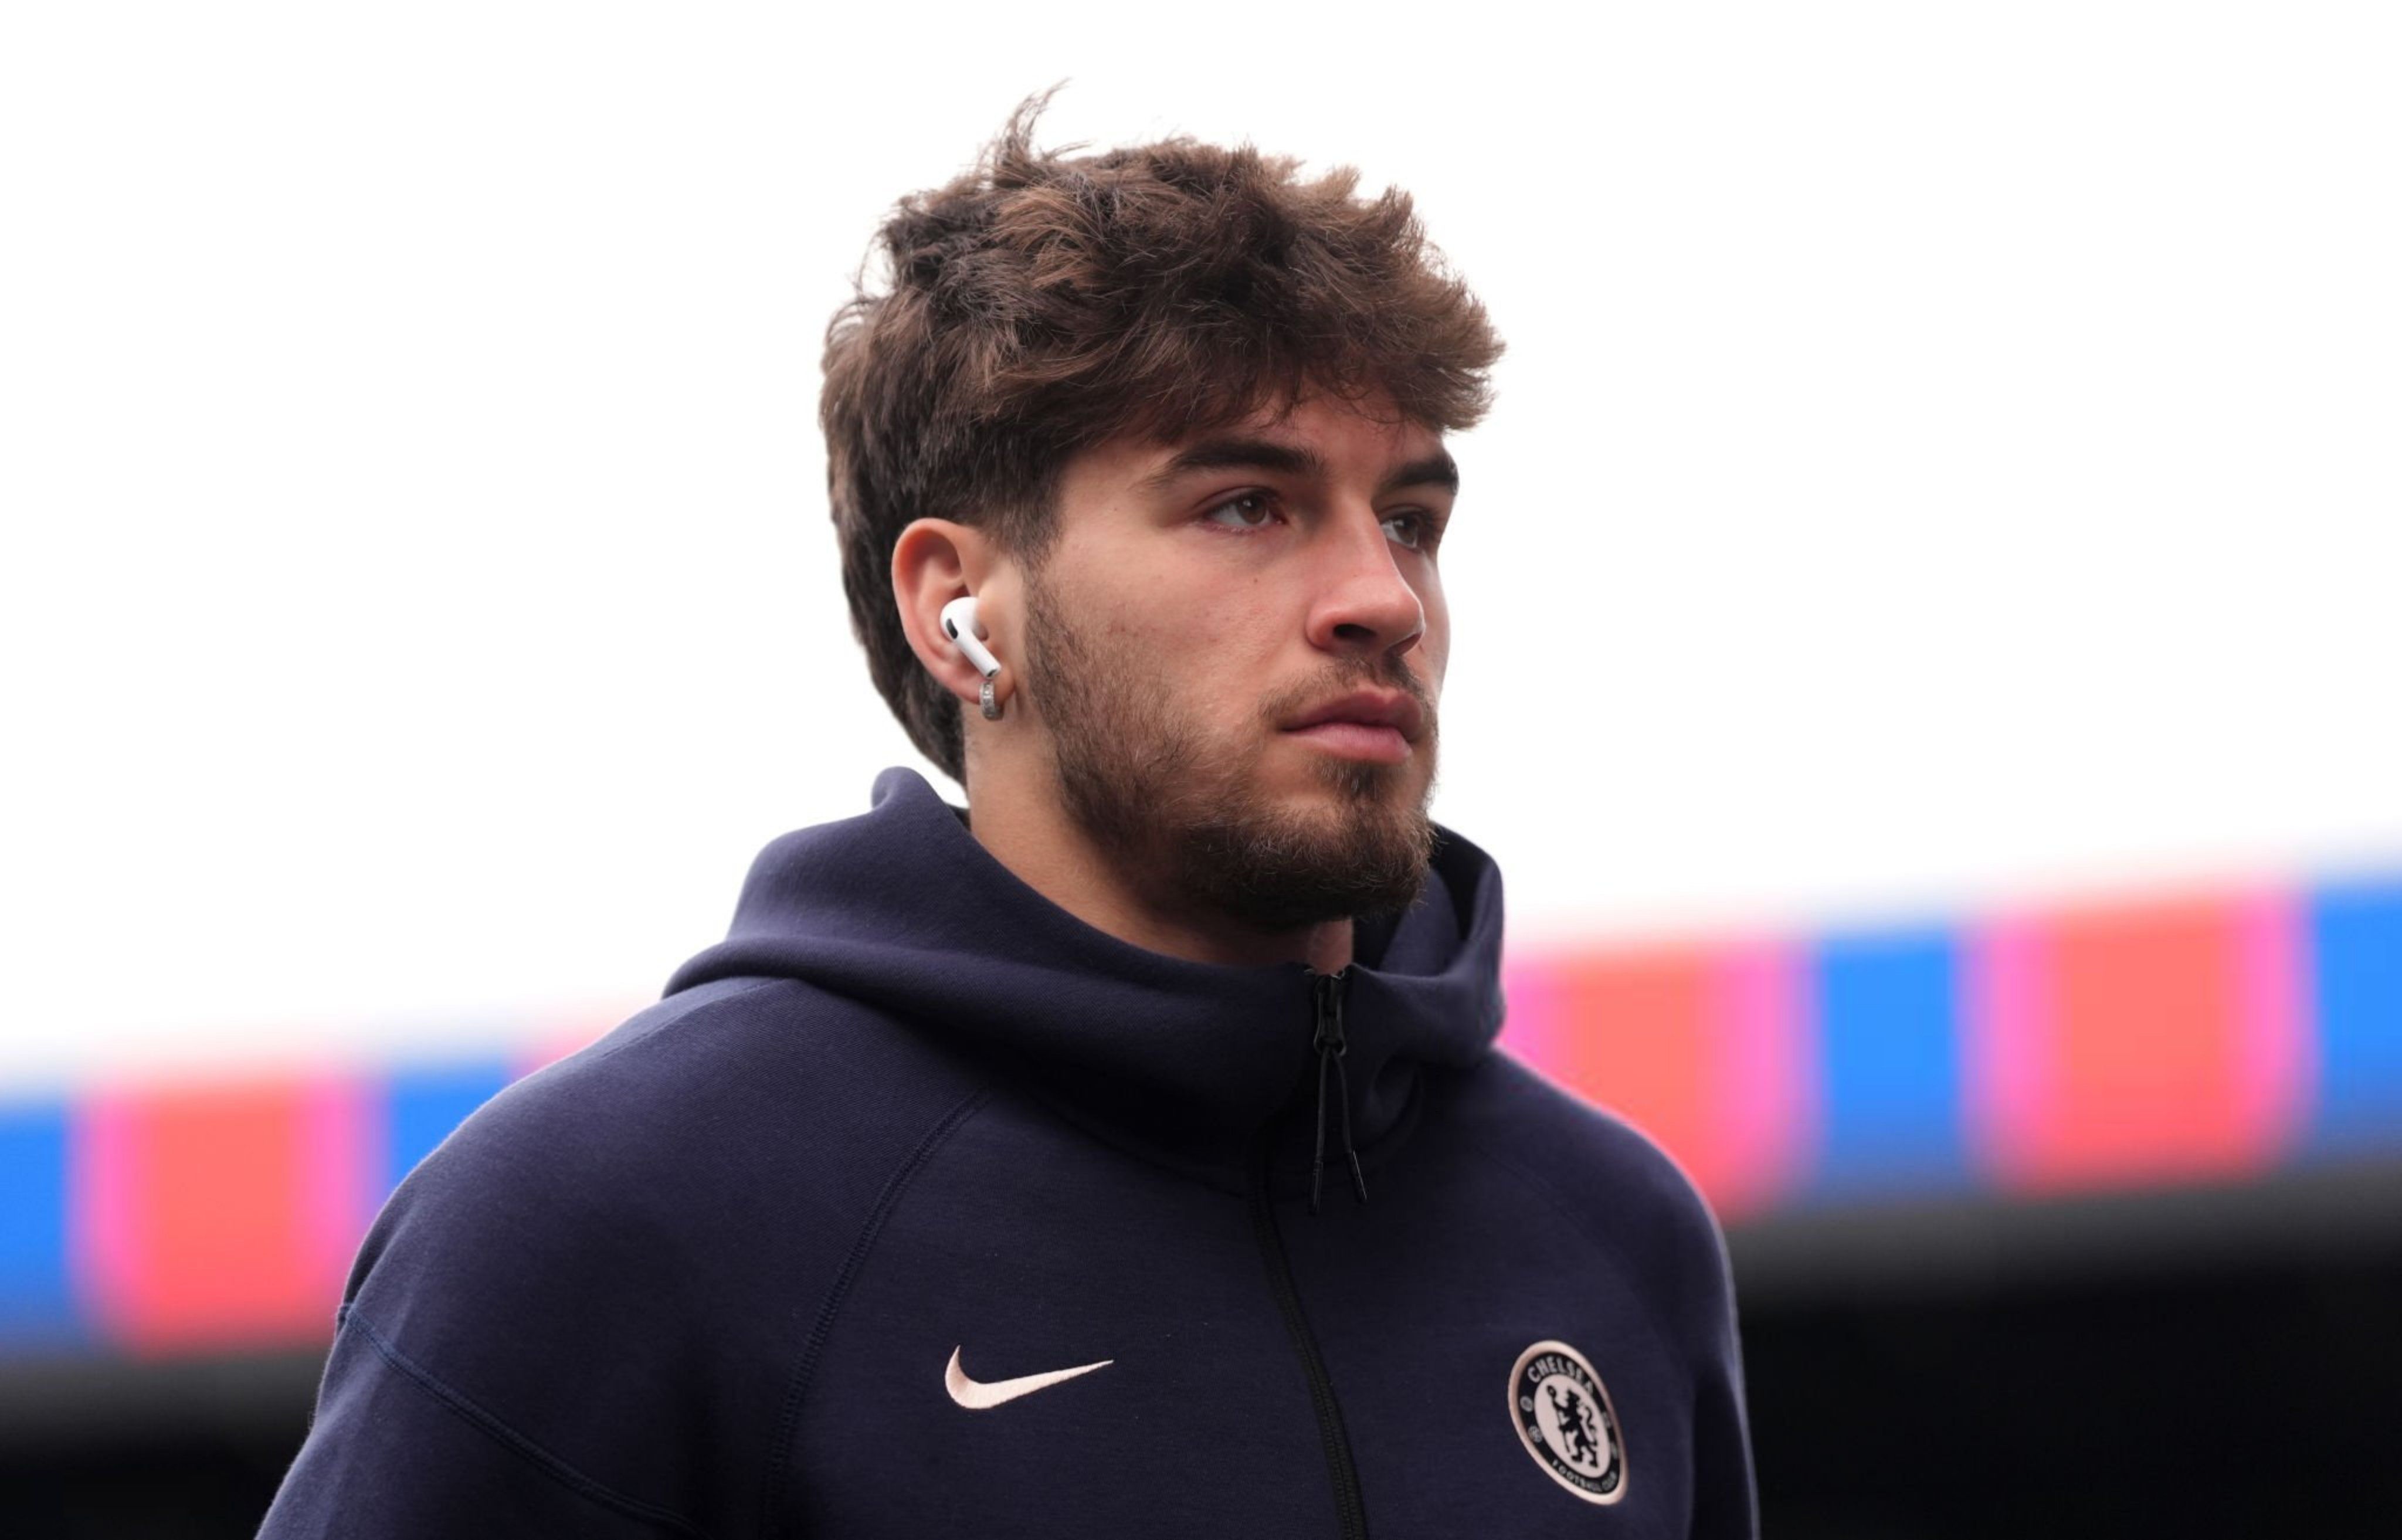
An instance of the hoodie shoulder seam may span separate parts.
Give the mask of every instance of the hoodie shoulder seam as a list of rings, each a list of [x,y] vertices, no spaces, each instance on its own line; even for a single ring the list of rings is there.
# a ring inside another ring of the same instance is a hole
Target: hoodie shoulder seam
[[[769,976],[755,979],[741,989],[731,991],[712,999],[687,1004],[687,1008],[652,1024],[646,1029],[613,1043],[602,1039],[586,1052],[585,1062],[591,1063],[610,1057],[639,1043],[647,1041],[660,1030],[670,1024],[693,1022],[774,985],[791,981]]]
[[[836,1318],[885,1223],[910,1183],[936,1151],[989,1096],[989,1089],[977,1088],[955,1104],[925,1132],[886,1181],[854,1239],[806,1338],[774,1423],[773,1438],[764,1488],[760,1533],[770,1535],[784,1532],[780,1517],[801,1413],[819,1362]]]
[[[710,1540],[708,1533],[674,1512],[621,1493],[587,1476],[416,1362],[382,1334],[355,1308],[345,1306],[341,1324],[357,1329],[392,1369],[450,1413],[547,1477],[581,1497],[644,1523],[696,1540]]]

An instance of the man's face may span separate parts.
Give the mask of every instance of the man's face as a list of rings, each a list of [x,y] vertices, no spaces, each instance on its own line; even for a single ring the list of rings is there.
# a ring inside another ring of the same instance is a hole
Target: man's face
[[[1117,441],[1076,456],[1064,474],[1057,538],[1040,571],[1027,575],[1024,698],[1050,730],[1063,805],[1117,870],[1160,906],[1215,913],[1266,932],[1406,906],[1419,891],[1433,836],[1427,811],[1436,775],[1436,705],[1447,656],[1448,619],[1433,554],[1456,489],[1439,435],[1415,424],[1385,425],[1320,395],[1276,423],[1261,418],[1174,447]]]

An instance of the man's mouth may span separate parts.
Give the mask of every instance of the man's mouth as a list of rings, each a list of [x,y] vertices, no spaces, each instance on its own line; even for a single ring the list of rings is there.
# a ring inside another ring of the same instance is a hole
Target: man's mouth
[[[1288,730],[1288,735],[1305,740],[1326,751],[1345,757],[1390,763],[1400,763],[1412,756],[1411,741],[1397,727],[1344,720],[1333,720]]]
[[[1427,713],[1413,693],[1388,688],[1361,688],[1331,697],[1300,710],[1281,724],[1287,734],[1339,757],[1392,764],[1407,762],[1427,730]]]

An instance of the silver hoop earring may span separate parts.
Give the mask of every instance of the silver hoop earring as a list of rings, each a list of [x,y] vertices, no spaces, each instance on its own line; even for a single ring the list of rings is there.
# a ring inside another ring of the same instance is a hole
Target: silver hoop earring
[[[1002,714],[1001,708],[996,697],[992,680],[987,677],[982,681],[980,695],[982,715],[987,720],[999,720]]]

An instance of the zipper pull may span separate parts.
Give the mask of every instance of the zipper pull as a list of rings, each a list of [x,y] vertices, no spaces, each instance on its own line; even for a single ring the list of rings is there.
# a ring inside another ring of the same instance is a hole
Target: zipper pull
[[[1314,974],[1312,978],[1316,1027],[1313,1047],[1322,1052],[1330,1051],[1338,1055],[1346,1052],[1342,1013],[1344,972],[1331,974]]]
[[[1319,1212],[1324,1162],[1329,1070],[1334,1079],[1344,1152],[1348,1162],[1358,1201],[1364,1205],[1367,1200],[1364,1176],[1352,1138],[1348,1108],[1347,1079],[1341,1063],[1348,1049],[1344,1036],[1343,997],[1347,968],[1333,974],[1313,974],[1313,1001],[1316,1024],[1312,1045],[1318,1054],[1318,1103],[1312,1171],[1310,1212]]]

